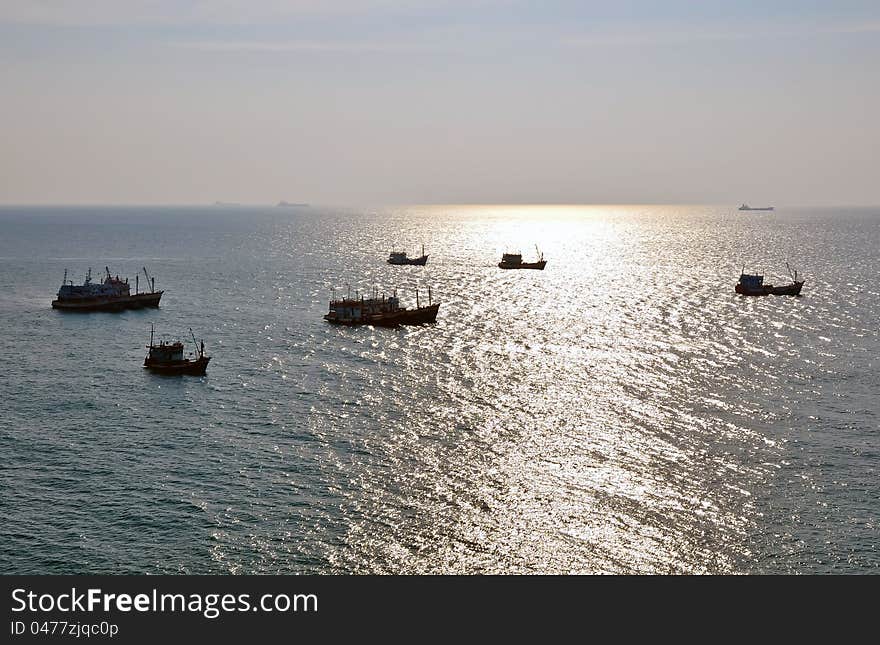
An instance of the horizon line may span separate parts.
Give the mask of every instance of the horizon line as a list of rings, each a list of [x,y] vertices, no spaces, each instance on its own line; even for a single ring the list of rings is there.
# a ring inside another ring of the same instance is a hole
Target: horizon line
[[[0,208],[48,208],[104,208],[123,207],[154,208],[173,207],[204,208],[270,208],[275,209],[304,208],[368,208],[391,207],[421,207],[512,206],[558,206],[563,207],[592,206],[685,206],[738,207],[744,202],[691,202],[677,201],[663,202],[659,201],[619,202],[546,202],[532,201],[510,202],[483,201],[477,202],[380,202],[344,203],[292,202],[287,205],[275,203],[219,202],[24,202],[0,202]],[[821,203],[781,204],[776,203],[766,205],[777,208],[880,208],[880,203]]]

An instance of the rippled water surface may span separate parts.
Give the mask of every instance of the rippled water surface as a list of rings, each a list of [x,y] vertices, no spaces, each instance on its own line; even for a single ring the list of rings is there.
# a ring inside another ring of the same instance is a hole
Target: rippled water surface
[[[435,206],[379,209],[267,208],[0,208],[0,486],[0,569],[9,573],[819,573],[880,571],[880,444],[878,356],[880,212],[876,209],[789,209],[744,214],[727,207],[574,207]],[[159,310],[65,315],[49,308],[67,267],[78,282],[90,265],[97,274],[104,266],[131,279],[144,264],[166,291]],[[322,321],[331,287],[392,292],[410,305],[419,286],[442,302],[436,325],[398,329],[336,328]],[[151,323],[162,333],[187,338],[191,326],[213,357],[206,377],[157,377],[141,368]],[[745,298],[732,291],[743,264],[785,282],[787,259],[807,278],[802,297]],[[537,243],[548,261],[546,271],[502,271],[496,265],[503,249],[518,249],[531,260]],[[430,258],[426,267],[392,267],[383,262],[392,246],[415,252],[423,241]]]

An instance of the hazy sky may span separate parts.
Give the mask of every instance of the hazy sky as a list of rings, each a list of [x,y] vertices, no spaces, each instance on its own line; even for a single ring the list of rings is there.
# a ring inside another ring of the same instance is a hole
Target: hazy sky
[[[280,200],[335,204],[502,202],[555,203],[664,202],[880,205],[880,1],[750,2],[503,0],[218,0],[0,0],[0,203],[273,203]]]

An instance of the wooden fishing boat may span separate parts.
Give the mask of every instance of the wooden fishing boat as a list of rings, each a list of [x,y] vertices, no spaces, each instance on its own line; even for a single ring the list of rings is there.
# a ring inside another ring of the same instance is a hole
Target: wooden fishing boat
[[[427,263],[428,255],[425,254],[424,245],[422,245],[422,255],[415,258],[408,258],[406,251],[391,251],[386,263],[394,265],[416,265],[423,266]]]
[[[396,327],[402,325],[418,325],[436,322],[440,303],[433,303],[431,290],[428,289],[429,304],[425,306],[421,306],[418,289],[416,293],[416,307],[412,309],[401,306],[396,291],[391,297],[379,296],[376,290],[370,298],[361,297],[356,291],[354,298],[349,292],[347,297],[337,299],[334,293],[331,297],[328,313],[324,315],[324,320],[333,324],[350,326],[367,325],[382,327]]]
[[[151,332],[150,343],[147,347],[148,353],[144,361],[144,367],[154,372],[167,375],[204,375],[210,358],[204,354],[204,342],[197,343],[193,334],[193,339],[198,352],[197,356],[191,353],[192,358],[184,358],[184,347],[182,342],[178,341],[154,343],[154,330],[151,324]]]
[[[538,257],[537,262],[523,262],[521,253],[503,253],[501,262],[497,265],[502,269],[530,269],[543,270],[546,265],[543,255],[536,246],[536,250]]]
[[[66,269],[61,287],[58,292],[57,299],[50,302],[53,308],[66,311],[86,312],[99,311],[118,311],[151,307],[157,307],[164,292],[155,290],[155,278],[150,277],[145,267],[143,269],[149,285],[152,285],[150,291],[141,293],[139,289],[138,275],[136,273],[136,287],[135,294],[131,294],[128,279],[120,279],[118,275],[111,276],[109,267],[105,267],[106,275],[101,283],[92,283],[91,268],[90,268],[82,285],[75,285],[68,278]]]
[[[746,274],[744,267],[739,280],[735,288],[736,293],[743,295],[750,296],[782,295],[799,296],[803,285],[805,281],[797,279],[797,270],[792,270],[790,266],[786,263],[790,275],[792,279],[792,283],[785,285],[777,286],[763,283],[764,276],[759,274]]]

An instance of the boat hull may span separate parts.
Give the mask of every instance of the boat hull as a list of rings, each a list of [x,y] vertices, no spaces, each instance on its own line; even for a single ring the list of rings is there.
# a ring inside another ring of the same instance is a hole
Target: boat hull
[[[388,259],[386,263],[399,266],[404,265],[415,265],[422,266],[426,265],[428,257],[427,255],[416,258],[410,258],[403,260],[394,260]]]
[[[736,293],[747,296],[786,295],[793,296],[799,296],[804,282],[800,281],[787,285],[776,287],[772,285],[764,285],[759,288],[747,288],[740,284],[735,285]]]
[[[186,359],[182,361],[166,362],[157,361],[147,358],[144,363],[144,367],[155,373],[167,375],[205,375],[207,366],[211,357],[203,356],[193,361]]]
[[[121,311],[129,309],[155,308],[159,306],[160,299],[164,291],[138,294],[126,296],[99,298],[90,298],[55,300],[51,302],[52,307],[58,310],[80,312],[109,311]]]
[[[547,262],[543,260],[537,262],[529,263],[523,262],[514,264],[503,262],[499,262],[498,267],[502,269],[530,269],[543,270]]]
[[[404,325],[418,325],[431,323],[435,323],[439,308],[440,302],[426,307],[421,307],[417,309],[404,311],[399,324]]]

